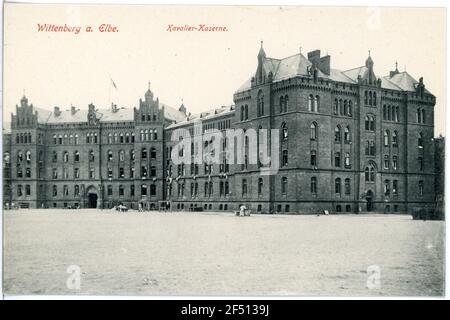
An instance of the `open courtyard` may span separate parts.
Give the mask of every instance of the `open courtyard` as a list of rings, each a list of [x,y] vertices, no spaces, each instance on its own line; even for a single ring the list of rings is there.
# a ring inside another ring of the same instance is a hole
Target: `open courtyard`
[[[5,294],[91,294],[114,295],[253,295],[350,296],[439,296],[444,294],[444,221],[417,221],[406,215],[253,215],[249,217],[236,217],[232,213],[138,212],[119,213],[111,210],[90,210],[35,209],[4,211],[4,265],[3,285]],[[73,266],[80,271],[80,289],[67,286],[68,272]]]

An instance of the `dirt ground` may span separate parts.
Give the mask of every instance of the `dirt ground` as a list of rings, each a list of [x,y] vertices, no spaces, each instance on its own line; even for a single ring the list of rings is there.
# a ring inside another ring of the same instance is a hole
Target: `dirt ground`
[[[109,210],[37,210],[4,211],[4,272],[3,285],[5,294],[91,294],[114,295],[217,295],[374,296],[443,296],[444,284],[444,221],[413,221],[410,215],[350,215],[328,216],[300,215],[253,215],[249,217],[237,217],[229,213],[136,213],[120,213]],[[80,271],[80,290],[67,285],[70,265]],[[368,269],[380,272],[372,275]]]

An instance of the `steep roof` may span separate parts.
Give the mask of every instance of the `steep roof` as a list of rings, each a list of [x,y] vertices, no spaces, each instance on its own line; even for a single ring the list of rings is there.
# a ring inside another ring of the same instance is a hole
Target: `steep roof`
[[[72,113],[71,109],[61,110],[58,116],[52,111],[34,107],[35,110],[38,111],[38,122],[44,124],[76,123],[83,122],[87,122],[88,110],[84,110],[76,109],[76,112]],[[96,115],[100,122],[109,122],[134,121],[134,108],[126,108],[122,107],[117,109],[114,113],[111,108],[96,109]],[[165,112],[165,116],[168,120],[177,121],[182,121],[185,117],[185,114],[165,104],[160,103],[160,107],[164,107]]]
[[[280,81],[298,76],[309,76],[308,68],[313,64],[301,53],[296,54],[282,59],[269,58],[263,55],[263,66],[266,73],[273,72],[273,82]],[[325,79],[352,84],[358,84],[358,77],[364,78],[368,75],[369,69],[367,65],[373,64],[373,59],[369,56],[365,65],[347,70],[341,70],[330,68],[330,73],[328,76],[319,70],[318,76]],[[389,76],[381,77],[381,87],[385,89],[405,91],[410,91],[414,92],[418,83],[413,77],[406,72],[396,73],[391,79]],[[235,93],[242,92],[251,89],[251,82],[252,76],[237,89]],[[430,92],[425,89],[426,94]],[[377,80],[379,77],[375,75]]]
[[[222,106],[222,107],[209,110],[209,111],[202,112],[197,114],[190,115],[186,117],[181,121],[172,124],[167,127],[167,129],[173,129],[187,125],[188,125],[200,119],[203,121],[209,120],[222,116],[235,112],[233,106]]]

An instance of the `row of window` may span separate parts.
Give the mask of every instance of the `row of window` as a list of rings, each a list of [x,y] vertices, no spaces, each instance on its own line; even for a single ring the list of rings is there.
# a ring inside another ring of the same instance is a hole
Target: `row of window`
[[[383,106],[383,120],[398,122],[400,121],[399,118],[399,108],[398,106],[384,105]]]
[[[391,181],[387,178],[384,182],[384,194],[388,197],[391,193],[394,195],[398,195],[399,191],[398,186],[398,180],[393,180],[391,189]],[[156,196],[156,185],[151,183],[149,188],[147,184],[141,184],[141,196]],[[220,196],[227,196],[230,192],[228,181],[220,181],[219,186],[219,192]],[[205,197],[210,197],[213,193],[213,182],[205,182],[204,187],[204,193]],[[344,195],[351,195],[351,180],[347,177],[344,181]],[[312,177],[310,180],[310,192],[317,195],[317,177]],[[342,194],[342,178],[335,178],[335,194]],[[281,194],[287,194],[288,179],[285,177],[281,177]],[[242,179],[242,196],[248,196],[248,188],[247,179]],[[198,194],[198,183],[191,183],[191,197],[196,197]],[[181,182],[178,186],[178,197],[183,197],[185,192],[185,184]],[[262,195],[263,191],[263,178],[258,178],[258,195]],[[422,179],[418,183],[418,191],[420,196],[423,196],[424,192],[424,183]],[[19,184],[17,187],[17,196],[20,197],[24,195],[23,190],[23,186]],[[79,185],[74,185],[74,197],[80,196],[80,189]],[[63,185],[63,196],[69,196],[69,185]],[[107,196],[113,196],[113,185],[107,185]],[[52,193],[53,197],[58,196],[58,189],[57,185],[52,185]],[[25,187],[25,196],[31,196],[31,186],[27,184]],[[118,190],[118,196],[124,196],[124,186],[119,185]],[[130,196],[135,196],[135,189],[134,185],[130,185]],[[168,185],[168,196],[172,196],[172,185]],[[373,174],[371,169],[366,168],[366,182],[367,180],[367,175]],[[149,189],[151,193],[147,193]]]
[[[423,125],[426,121],[426,116],[425,109],[421,108],[418,108],[416,114],[416,119],[417,123],[422,123]]]
[[[53,137],[53,144],[61,144],[59,145],[66,144],[79,144],[79,136],[78,134],[72,135],[74,134],[67,135],[69,134],[63,134],[65,135],[60,134],[58,135],[54,134]],[[96,133],[95,136],[96,138]],[[88,140],[88,135],[87,138]]]
[[[140,130],[140,141],[156,141],[158,138],[158,133],[157,129],[151,129],[149,130],[147,129],[143,130]],[[120,143],[122,143],[121,141]]]
[[[157,121],[157,115],[155,114],[146,114],[148,115],[142,114],[141,117],[141,121]]]
[[[109,133],[108,136],[108,142],[109,144],[116,143],[116,144],[119,143],[134,143],[135,141],[135,135],[136,134],[132,133],[131,134],[127,132],[128,133]],[[141,132],[141,140],[143,140],[142,137],[142,129]]]
[[[150,153],[150,159],[156,159],[156,155],[157,153],[155,148],[153,146],[148,152],[147,148],[143,147],[145,148],[141,148],[141,159],[148,159],[148,153]],[[80,162],[80,151],[73,151],[73,162]],[[118,153],[118,160],[121,162],[125,161],[125,151],[121,149]],[[109,150],[107,152],[107,161],[113,161],[113,151]],[[90,149],[88,158],[91,162],[95,160],[94,151]],[[69,162],[69,152],[65,151],[63,154],[63,162]],[[58,159],[58,153],[55,151],[53,151],[52,156],[52,161],[57,163]],[[135,160],[135,151],[131,149],[129,153],[130,155],[130,160]],[[20,160],[18,155],[19,162],[22,161],[23,156],[19,151],[20,155]],[[31,159],[27,153],[27,160]]]
[[[341,99],[337,99],[336,97],[334,104],[334,114],[336,115],[347,116],[352,117],[353,109],[353,103],[351,100]]]
[[[369,91],[365,91],[364,94],[364,101],[365,105],[373,106],[377,106],[377,96],[376,92]]]
[[[17,133],[16,136],[16,144],[23,144],[32,143],[32,134],[30,133]]]

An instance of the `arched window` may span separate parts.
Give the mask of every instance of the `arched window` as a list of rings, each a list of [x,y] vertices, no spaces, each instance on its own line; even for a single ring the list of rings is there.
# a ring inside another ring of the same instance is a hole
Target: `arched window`
[[[335,134],[334,138],[335,142],[340,142],[341,140],[341,128],[340,126],[336,126],[335,129]]]
[[[124,143],[124,137],[123,133],[120,133],[119,138],[119,143]]]
[[[349,168],[351,166],[350,161],[350,154],[351,153],[347,152],[345,154],[344,164],[346,168]]]
[[[338,115],[336,114],[338,114],[338,101],[339,100],[335,99],[334,106],[334,114]]]
[[[335,152],[334,161],[335,168],[336,167],[340,167],[341,165],[341,156],[340,152]]]
[[[423,109],[421,110],[422,116],[422,123],[425,123],[426,122],[425,113],[425,109]]]
[[[241,113],[240,120],[243,121],[244,119],[244,106],[241,106]]]
[[[375,170],[373,166],[371,166],[370,169],[370,181],[373,182],[375,181]]]
[[[389,130],[385,130],[384,133],[384,145],[385,147],[389,146],[389,137],[390,133]]]
[[[392,120],[391,115],[391,107],[389,104],[387,107],[387,120],[390,120],[388,121]]]
[[[311,112],[313,112],[314,105],[313,104],[313,95],[309,95],[308,98],[308,110]]]
[[[390,164],[390,160],[388,155],[385,155],[384,158],[384,169],[389,169]]]
[[[351,100],[349,100],[348,105],[348,116],[352,117],[350,116],[352,116],[353,108],[353,104]]]
[[[344,100],[344,115],[348,115],[348,104],[347,100]]]
[[[364,102],[367,106],[368,102],[368,93],[366,90],[364,93]]]
[[[257,104],[258,116],[263,116],[264,114],[264,96],[262,92],[263,91],[259,91],[257,97]]]
[[[282,177],[281,182],[281,192],[282,194],[286,194],[287,192],[287,184],[288,180],[287,177]]]
[[[75,138],[74,143],[77,145],[79,142],[79,138],[78,134],[75,134]]]
[[[316,152],[315,150],[311,150],[310,155],[310,160],[311,166],[317,166],[317,157]]]
[[[365,130],[368,130],[366,131],[370,130],[370,120],[369,116],[366,116],[365,119]]]
[[[284,101],[284,112],[287,112],[289,107],[289,97],[290,96],[286,95]]]
[[[423,134],[420,132],[418,136],[418,146],[419,148],[423,148]]]
[[[69,144],[73,144],[73,134],[70,134],[69,137]]]
[[[258,195],[261,195],[263,191],[263,178],[259,178],[258,181]]]
[[[94,152],[95,151],[91,150],[89,152],[89,161],[94,161],[95,159]]]
[[[135,159],[135,152],[136,151],[132,150],[130,152],[130,160],[134,161]]]
[[[416,114],[416,119],[418,123],[419,123],[423,122],[421,121],[422,115],[420,108],[418,108]]]
[[[373,106],[377,106],[377,97],[376,92],[373,92]]]
[[[31,151],[27,150],[29,151],[26,151],[26,161],[30,162],[31,160]]]
[[[108,161],[112,161],[113,159],[113,152],[110,150],[108,150],[107,153],[107,159]]]
[[[141,149],[141,159],[147,159],[147,150],[145,147]]]
[[[310,181],[310,189],[311,193],[316,194],[317,192],[317,179],[316,177],[312,177]]]
[[[368,182],[370,181],[370,172],[369,167],[366,167],[365,170],[365,181]]]
[[[350,126],[346,126],[344,130],[344,141],[347,143],[351,141],[351,137]]]
[[[320,97],[317,95],[316,94],[314,101],[314,112],[318,112],[320,107]]]
[[[350,180],[351,179],[347,178],[345,180],[345,194],[348,195],[351,193],[351,189]]]
[[[145,137],[144,134],[144,130],[141,129],[140,132],[140,140],[143,141],[144,141]]]
[[[316,140],[317,138],[317,127],[316,123],[313,122],[310,126],[310,139],[312,140]]]
[[[74,162],[79,162],[80,160],[80,155],[79,151],[75,151],[74,154]]]
[[[397,131],[394,131],[392,135],[392,146],[394,147],[398,147],[398,135]]]
[[[369,91],[369,105],[372,105],[372,93],[373,92]]]
[[[119,161],[123,162],[125,159],[125,154],[124,150],[120,150],[119,153]]]
[[[158,140],[158,134],[156,129],[155,128],[153,135],[153,140]]]
[[[390,195],[390,180],[385,180],[384,183],[384,194],[386,195]]]
[[[144,132],[144,139],[145,141],[149,141],[149,133],[147,128]]]
[[[281,135],[282,140],[287,140],[288,136],[288,129],[286,123],[283,123],[281,128],[282,130],[282,137]]]
[[[68,152],[64,152],[63,155],[63,160],[64,162],[68,162],[69,160],[69,156]]]
[[[386,120],[387,118],[387,107],[384,103],[383,108],[383,120]]]
[[[284,98],[282,95],[280,98],[280,103],[279,101],[280,105],[280,113],[283,113],[284,109]]]
[[[368,117],[370,118],[370,131],[375,131],[375,120],[373,116]]]
[[[341,180],[340,178],[336,178],[335,181],[335,193],[337,194],[341,194]]]
[[[393,156],[392,166],[394,170],[397,170],[398,168],[398,158],[397,156]]]
[[[151,159],[156,159],[156,150],[153,146],[150,150],[150,155]]]
[[[344,115],[343,100],[341,99],[339,99],[339,113],[340,115]]]
[[[245,120],[248,120],[249,116],[248,115],[248,105],[245,105],[244,110],[245,111],[244,114]],[[264,102],[262,100],[262,109],[263,111],[263,106]],[[264,113],[260,114],[263,115],[263,114]]]

